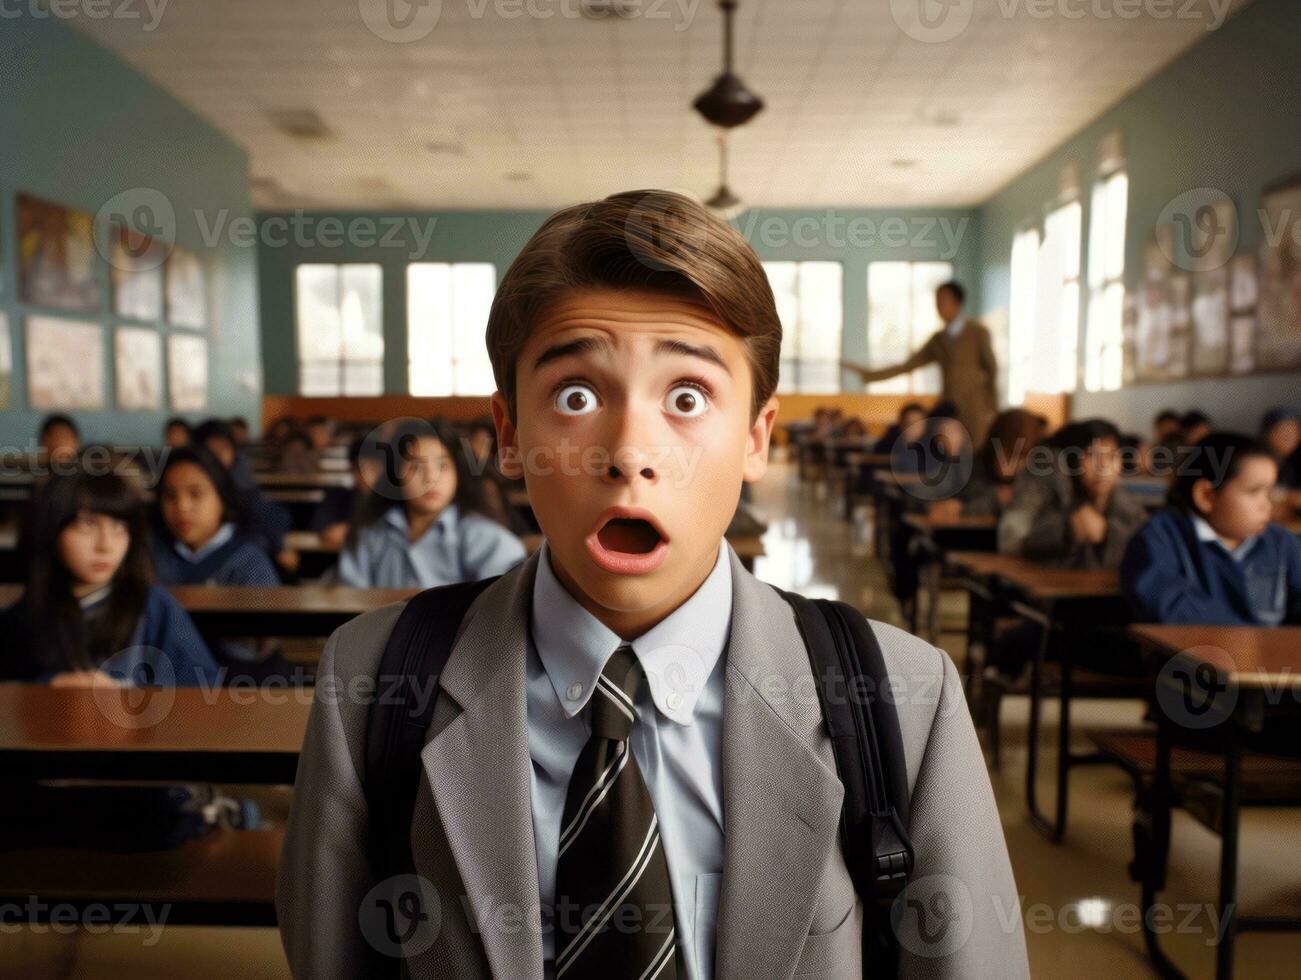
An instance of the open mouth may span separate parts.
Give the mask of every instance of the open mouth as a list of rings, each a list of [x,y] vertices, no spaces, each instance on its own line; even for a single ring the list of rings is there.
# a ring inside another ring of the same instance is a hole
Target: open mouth
[[[612,518],[598,532],[598,539],[603,547],[610,552],[630,554],[646,554],[652,551],[663,539],[658,530],[648,521],[638,518]]]
[[[668,537],[653,515],[641,508],[617,507],[606,510],[596,528],[586,539],[587,549],[593,560],[607,572],[622,575],[637,575],[652,572],[664,561],[668,550]]]

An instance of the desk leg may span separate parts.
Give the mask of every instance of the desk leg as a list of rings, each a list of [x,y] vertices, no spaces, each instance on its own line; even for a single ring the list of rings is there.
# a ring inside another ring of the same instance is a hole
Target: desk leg
[[[940,600],[943,558],[942,553],[937,549],[928,550],[929,559],[926,564],[927,574],[928,616],[928,642],[938,646],[940,639]]]
[[[1240,776],[1242,748],[1237,732],[1228,732],[1228,744],[1225,751],[1225,771],[1221,823],[1221,850],[1219,904],[1223,931],[1222,937],[1217,946],[1217,959],[1216,974],[1217,980],[1232,980],[1234,969],[1234,951],[1237,927],[1236,895],[1240,806]]]
[[[1052,635],[1053,625],[1052,605],[1046,609],[1041,637],[1031,669],[1029,728],[1027,742],[1026,795],[1031,823],[1054,842],[1059,842],[1064,835],[1065,823],[1064,793],[1063,788],[1068,772],[1059,770],[1057,791],[1058,811],[1054,820],[1050,822],[1039,810],[1036,795],[1036,779],[1043,692],[1043,669]],[[1059,768],[1063,763],[1070,746],[1066,743],[1065,748],[1059,747]],[[1064,697],[1061,712],[1063,723],[1069,724]]]
[[[1170,766],[1172,742],[1167,720],[1159,717],[1156,735],[1156,755],[1154,775],[1148,797],[1150,807],[1151,835],[1147,843],[1150,853],[1136,855],[1142,886],[1142,925],[1145,944],[1159,975],[1167,980],[1182,980],[1183,975],[1161,949],[1159,936],[1153,927],[1153,917],[1157,903],[1157,894],[1164,890],[1170,840],[1172,805]],[[1136,844],[1140,838],[1136,833]]]

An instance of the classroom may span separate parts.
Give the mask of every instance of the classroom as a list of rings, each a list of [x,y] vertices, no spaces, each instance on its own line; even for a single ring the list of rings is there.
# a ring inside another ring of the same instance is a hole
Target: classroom
[[[1301,10],[1293,0],[538,0],[0,0],[0,978],[678,978],[1292,977],[1301,946]]]

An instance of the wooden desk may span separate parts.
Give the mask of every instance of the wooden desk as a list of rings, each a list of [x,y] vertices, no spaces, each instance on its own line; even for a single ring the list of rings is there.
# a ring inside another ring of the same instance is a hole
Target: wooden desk
[[[918,535],[920,545],[933,560],[922,562],[919,571],[921,587],[929,597],[928,608],[927,637],[933,644],[939,640],[939,597],[949,552],[992,551],[997,547],[998,518],[992,515],[963,515],[950,519],[940,519],[917,513],[904,513],[902,521]],[[918,603],[914,601],[912,626],[915,633],[918,613]]]
[[[1218,790],[1221,846],[1218,907],[1222,920],[1222,936],[1216,951],[1216,978],[1232,978],[1235,939],[1239,931],[1301,931],[1301,919],[1241,915],[1238,910],[1237,883],[1240,812],[1243,805],[1301,806],[1295,787],[1290,794],[1264,799],[1243,799],[1244,757],[1249,750],[1297,758],[1301,713],[1301,627],[1131,626],[1130,632],[1148,652],[1156,689],[1156,758],[1151,791],[1139,800],[1150,816],[1149,852],[1134,862],[1141,872],[1144,933],[1149,953],[1165,976],[1174,969],[1147,917],[1165,886],[1172,808],[1179,803],[1172,779],[1172,757],[1178,746],[1221,753],[1224,764]]]
[[[268,471],[254,473],[254,479],[258,486],[265,488],[288,489],[320,489],[337,487],[352,488],[354,484],[352,472],[333,472],[289,473]]]
[[[76,689],[9,683],[0,685],[0,770],[48,779],[161,780],[239,783],[292,784],[313,697],[311,688],[230,688]]]
[[[338,586],[307,585],[303,586],[176,586],[169,589],[202,631],[216,636],[287,636],[320,637],[330,635],[335,629],[359,615],[408,598],[421,590],[415,589],[363,589]],[[22,596],[23,586],[0,585],[0,609],[10,605]]]
[[[1128,622],[1130,612],[1119,590],[1119,573],[1113,570],[1075,570],[1055,568],[1014,556],[986,553],[952,552],[948,561],[969,573],[973,602],[985,601],[993,608],[1005,603],[1022,616],[1041,625],[1041,638],[1031,665],[1030,702],[1025,789],[1031,824],[1057,843],[1064,836],[1068,813],[1069,775],[1071,767],[1113,761],[1100,752],[1076,753],[1070,749],[1071,698],[1075,695],[1075,669],[1068,644],[1061,650],[1056,785],[1056,813],[1050,821],[1039,809],[1036,792],[1040,728],[1045,693],[1044,668],[1054,628]],[[1136,680],[1132,694],[1123,690],[1110,696],[1140,696],[1145,688]],[[969,625],[968,657],[975,638]]]

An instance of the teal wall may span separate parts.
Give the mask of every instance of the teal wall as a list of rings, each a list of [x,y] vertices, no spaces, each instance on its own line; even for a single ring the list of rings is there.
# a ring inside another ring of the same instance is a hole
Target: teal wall
[[[247,157],[243,150],[158,87],[57,18],[22,16],[3,20],[0,30],[0,237],[0,307],[9,315],[16,374],[9,407],[0,413],[0,447],[30,448],[41,414],[26,408],[24,315],[37,311],[18,302],[15,195],[21,191],[94,214],[115,195],[137,188],[150,188],[166,196],[176,213],[175,240],[205,259],[209,294],[209,410],[216,415],[245,414],[256,426],[260,411],[256,248],[230,241],[208,248],[202,229],[240,218],[250,221]],[[164,355],[164,402],[159,412],[119,412],[115,409],[108,265],[100,259],[102,306],[97,315],[66,314],[104,324],[105,410],[74,413],[86,439],[124,443],[157,442],[167,410]]]
[[[384,275],[385,392],[406,393],[407,377],[405,266],[412,261],[489,261],[496,264],[499,278],[549,211],[449,211],[402,214],[365,212],[266,212],[259,215],[261,245],[259,259],[263,362],[268,394],[295,394],[297,382],[293,269],[303,262],[365,262],[382,264]],[[835,260],[844,264],[845,358],[866,361],[867,265],[874,260],[952,260],[958,277],[974,285],[979,265],[979,220],[975,211],[956,209],[910,209],[874,210],[826,208],[807,210],[757,209],[743,213],[734,222],[764,260]],[[844,377],[845,391],[862,390],[856,375]],[[392,242],[381,244],[391,228]],[[979,299],[975,287],[970,303]]]
[[[982,208],[982,305],[985,311],[1008,306],[1011,238],[1024,223],[1042,220],[1047,204],[1056,196],[1059,171],[1069,160],[1079,164],[1084,184],[1084,266],[1087,270],[1088,189],[1100,139],[1114,128],[1123,132],[1129,179],[1125,280],[1131,288],[1140,280],[1144,249],[1166,204],[1186,191],[1209,186],[1233,198],[1239,213],[1239,252],[1256,250],[1263,236],[1256,214],[1261,188],[1301,170],[1301,4],[1295,0],[1257,0],[1008,185]],[[1236,379],[1191,380],[1169,384],[1142,384],[1107,393],[1076,392],[1075,414],[1109,416],[1131,430],[1147,433],[1152,416],[1162,407],[1202,409],[1222,426],[1254,428],[1264,410],[1275,403],[1301,404],[1301,373],[1277,373]],[[1081,325],[1085,322],[1082,296]]]

